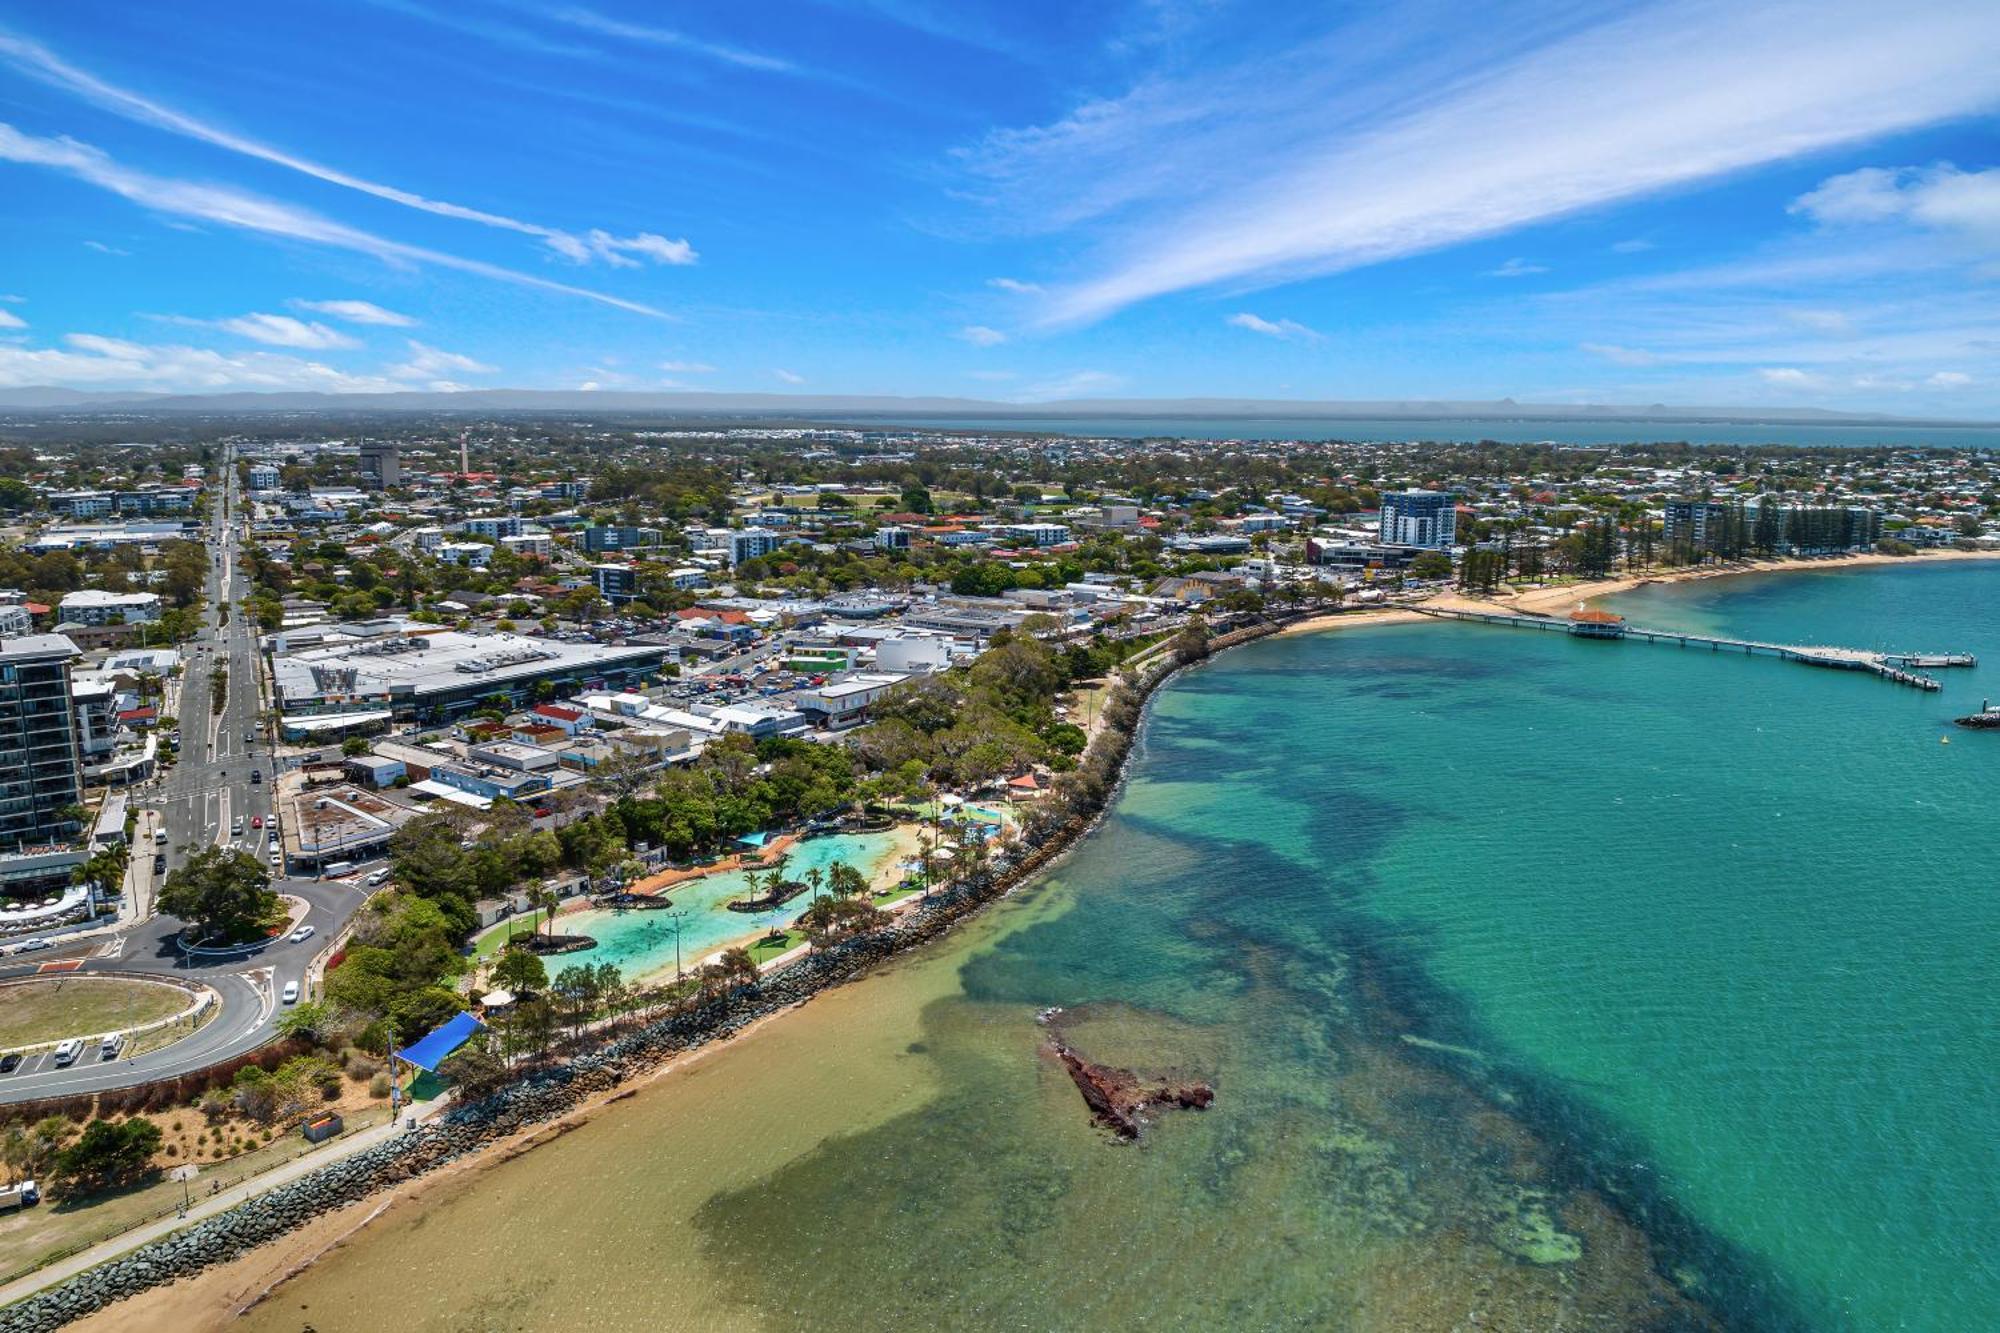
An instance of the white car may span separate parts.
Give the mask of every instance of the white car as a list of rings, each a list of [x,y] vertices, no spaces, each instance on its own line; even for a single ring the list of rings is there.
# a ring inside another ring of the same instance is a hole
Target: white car
[[[291,932],[289,938],[293,942],[301,942],[311,937],[315,932],[315,927],[310,924],[303,924]]]
[[[282,1002],[288,1005],[296,1003],[299,999],[300,991],[299,982],[287,982],[282,991]]]

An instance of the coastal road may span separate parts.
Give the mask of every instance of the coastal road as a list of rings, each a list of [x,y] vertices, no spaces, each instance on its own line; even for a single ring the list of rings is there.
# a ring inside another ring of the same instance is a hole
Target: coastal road
[[[259,665],[255,630],[234,604],[249,590],[246,577],[236,568],[241,549],[238,490],[233,459],[225,453],[220,494],[206,542],[212,553],[205,624],[185,656],[178,715],[182,740],[178,764],[134,794],[134,804],[161,812],[168,843],[136,845],[133,856],[147,860],[164,853],[170,872],[206,846],[238,844],[270,865],[272,760],[268,732],[260,726]],[[273,1037],[286,983],[304,984],[313,960],[367,897],[357,878],[354,882],[280,879],[274,888],[305,901],[313,936],[301,943],[282,938],[226,955],[189,958],[177,947],[181,921],[163,914],[146,917],[113,936],[90,936],[50,950],[0,960],[0,980],[37,975],[54,963],[73,973],[157,975],[198,981],[213,988],[223,1002],[218,1016],[192,1037],[132,1059],[99,1060],[94,1046],[67,1069],[56,1069],[49,1053],[31,1057],[10,1075],[0,1075],[0,1104],[100,1090],[189,1072],[256,1048]],[[219,664],[226,663],[228,676],[223,708],[212,712],[211,682]],[[230,607],[226,625],[217,625],[224,606]]]

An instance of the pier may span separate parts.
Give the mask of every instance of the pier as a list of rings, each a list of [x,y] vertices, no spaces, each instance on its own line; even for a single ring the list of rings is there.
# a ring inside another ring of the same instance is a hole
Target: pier
[[[1928,691],[1941,690],[1940,681],[1910,668],[1938,669],[1977,666],[1975,655],[1959,653],[1887,653],[1835,646],[1779,644],[1652,629],[1631,625],[1608,612],[1580,611],[1569,617],[1531,613],[1465,611],[1415,606],[1408,609],[1433,618],[1557,632],[1595,639],[1632,639],[1687,648],[1696,648],[1776,657],[1822,668],[1865,671],[1896,684]]]

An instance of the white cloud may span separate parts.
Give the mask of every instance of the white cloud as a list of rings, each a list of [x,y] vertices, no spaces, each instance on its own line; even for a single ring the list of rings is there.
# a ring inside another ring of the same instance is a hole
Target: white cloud
[[[1825,386],[1825,381],[1822,377],[1797,368],[1789,367],[1761,368],[1758,373],[1764,383],[1785,388],[1820,388]]]
[[[1627,366],[1648,366],[1660,364],[1665,358],[1647,350],[1615,344],[1584,342],[1579,345],[1580,349],[1592,355],[1600,357],[1615,364]]]
[[[132,252],[111,246],[103,242],[92,239],[86,239],[82,243],[85,247],[97,252],[109,255],[123,257],[129,257]]]
[[[206,322],[221,330],[270,345],[315,350],[356,347],[360,345],[356,340],[324,324],[299,320],[289,316],[254,312],[245,315]]]
[[[27,327],[27,321],[7,310],[0,309],[0,329],[19,329]]]
[[[1948,164],[1933,167],[1865,168],[1831,177],[1792,203],[1791,210],[1826,225],[1852,225],[1902,221],[1937,230],[1962,233],[1984,242],[2000,243],[2000,168],[1968,173]]]
[[[1842,311],[1827,309],[1796,309],[1784,311],[1784,316],[1787,320],[1805,329],[1829,335],[1845,335],[1853,332],[1854,327],[1852,318]]]
[[[987,285],[995,289],[1018,295],[1037,295],[1043,293],[1045,289],[1039,284],[1017,280],[1009,277],[996,277],[988,280]]]
[[[777,57],[696,38],[677,30],[626,22],[580,6],[559,6],[544,12],[544,17],[585,31],[659,47],[685,51],[736,67],[772,73],[795,73],[799,69],[793,62]]]
[[[1441,10],[1438,23],[1358,24],[1279,51],[1245,51],[1233,62],[1195,62],[1187,75],[1144,74],[1125,96],[1087,103],[1052,125],[1000,132],[960,156],[1019,227],[1038,231],[1105,223],[1093,274],[1053,294],[1044,317],[1049,323],[1079,323],[1168,292],[1220,284],[1267,285],[1420,253],[1768,163],[1978,112],[2000,100],[2000,6],[1933,0],[1886,7],[1872,0],[1777,0],[1751,5],[1712,0],[1656,0],[1645,5],[1561,13],[1500,4],[1491,22],[1457,32]]]
[[[288,302],[293,308],[321,314],[354,324],[397,327],[414,327],[418,321],[411,317],[384,308],[367,301],[354,299],[334,299],[321,301],[295,300]]]
[[[1924,381],[1929,387],[1948,389],[1965,387],[1973,383],[1973,378],[1969,374],[1953,371],[1940,371],[1932,374]]]
[[[1629,254],[1646,252],[1655,248],[1655,242],[1645,238],[1631,238],[1613,243],[1609,248],[1613,253],[1622,254]]]
[[[608,252],[597,246],[597,230],[582,240],[571,232],[433,198],[360,177],[229,131],[97,78],[34,42],[0,30],[0,59],[46,84],[71,93],[94,106],[128,119],[419,211],[535,237],[573,262],[586,262],[594,255],[619,263],[626,251],[674,264],[693,262],[691,258],[668,258],[634,242],[664,241],[645,232],[625,242],[614,241]],[[664,242],[669,252],[686,242]]]
[[[717,368],[707,363],[673,360],[660,362],[658,369],[673,374],[703,374],[714,373]]]
[[[199,219],[240,229],[367,254],[389,263],[438,265],[514,284],[575,296],[656,318],[666,318],[662,311],[638,302],[553,281],[484,262],[397,242],[327,219],[303,209],[235,189],[157,176],[120,165],[97,148],[72,139],[31,136],[0,122],[0,160],[55,169],[120,196],[137,205],[170,216]]]
[[[978,347],[994,347],[1007,341],[1007,335],[1001,331],[982,325],[969,325],[959,330],[955,336]]]
[[[1250,312],[1240,312],[1226,317],[1225,324],[1262,335],[1288,341],[1318,341],[1322,336],[1316,331],[1291,319],[1268,320]]]
[[[587,380],[578,384],[576,387],[578,391],[591,392],[599,391],[602,387],[601,382],[594,380]]]
[[[678,266],[694,265],[698,260],[698,254],[687,241],[670,239],[656,234],[643,232],[629,237],[617,237],[601,229],[592,229],[581,242],[555,246],[560,254],[582,264],[595,257],[615,267],[642,268],[641,260],[630,257],[636,255],[656,263]]]
[[[1493,269],[1487,270],[1484,276],[1502,278],[1511,278],[1529,276],[1548,272],[1547,266],[1531,262],[1521,257],[1512,257]]]
[[[370,392],[406,387],[384,377],[351,374],[318,362],[286,354],[260,351],[232,354],[174,344],[147,344],[84,333],[66,334],[60,347],[19,347],[0,344],[0,387],[53,384],[82,385],[178,392],[207,392],[227,390],[312,390],[330,392]]]
[[[774,368],[772,372],[775,377],[786,384],[797,385],[806,383],[805,377],[787,369],[779,368]]]
[[[439,349],[413,339],[408,342],[410,357],[405,362],[389,367],[386,374],[397,380],[435,380],[450,373],[479,375],[494,373],[497,368],[480,362],[468,356]]]

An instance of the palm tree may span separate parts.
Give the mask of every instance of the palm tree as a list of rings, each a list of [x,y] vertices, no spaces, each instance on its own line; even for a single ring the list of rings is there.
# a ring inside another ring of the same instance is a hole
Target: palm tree
[[[810,886],[813,901],[817,903],[822,887],[827,883],[827,872],[818,867],[813,867],[804,872],[802,878]]]
[[[528,896],[531,906],[545,914],[545,928],[552,934],[553,919],[560,902],[560,894],[549,884],[541,884],[528,889]]]

